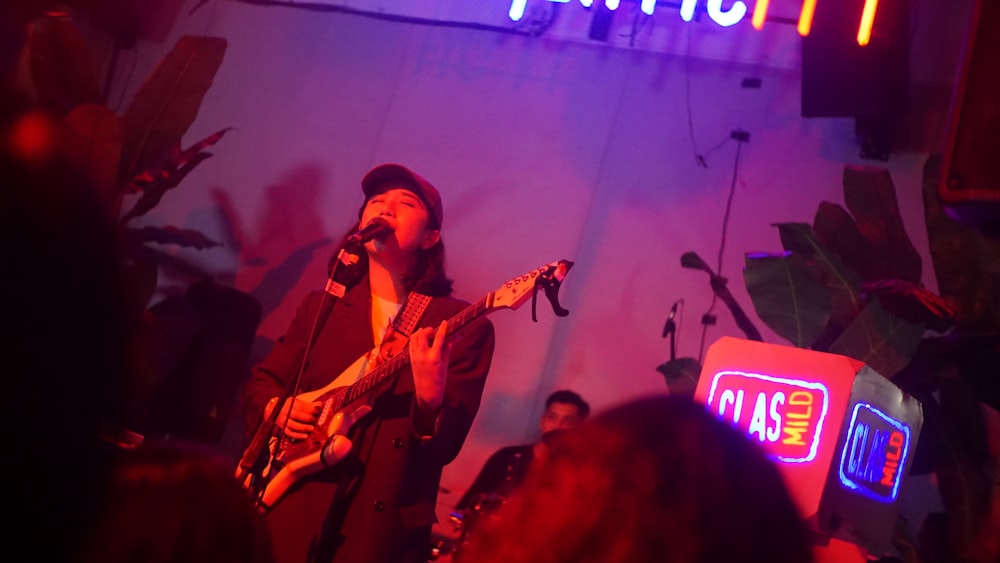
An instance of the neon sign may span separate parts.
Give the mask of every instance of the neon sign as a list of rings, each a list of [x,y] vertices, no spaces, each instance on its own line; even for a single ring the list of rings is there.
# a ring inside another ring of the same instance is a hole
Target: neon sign
[[[910,428],[867,403],[857,403],[854,409],[849,427],[848,436],[842,452],[839,467],[840,482],[846,487],[877,501],[892,502],[897,498],[901,479],[900,468],[905,467],[910,445]]]
[[[706,0],[706,13],[718,26],[729,27],[743,21],[748,11],[746,3],[740,0],[735,0],[728,9],[722,9],[723,0]],[[857,39],[859,45],[864,46],[869,43],[875,16],[877,10],[878,0],[865,0],[864,6],[858,28]],[[804,37],[809,34],[815,13],[817,0],[803,0],[797,26],[798,33]],[[760,31],[765,23],[769,6],[769,0],[757,0],[751,18],[753,29]],[[512,0],[508,14],[512,21],[520,21],[524,14],[528,0]],[[699,0],[682,0],[680,8],[681,18],[686,22],[692,21]],[[640,10],[647,15],[653,15],[656,0],[641,0]],[[621,0],[604,0],[604,6],[611,11],[617,10]],[[582,6],[589,8],[595,4],[595,0],[579,0]],[[557,3],[569,3],[573,0],[546,0]]]
[[[706,401],[708,408],[722,419],[730,422],[763,444],[772,459],[787,463],[802,463],[812,461],[816,456],[829,406],[829,391],[825,385],[819,382],[777,377],[761,374],[732,371],[720,371],[713,377]]]

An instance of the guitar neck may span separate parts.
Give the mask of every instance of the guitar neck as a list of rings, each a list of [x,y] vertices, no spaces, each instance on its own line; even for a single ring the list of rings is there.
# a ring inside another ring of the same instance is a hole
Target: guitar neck
[[[410,363],[409,342],[408,340],[401,351],[381,364],[335,397],[332,407],[333,412],[339,411],[357,400],[396,374]],[[446,340],[473,321],[492,310],[494,292],[490,292],[485,296],[448,319]]]

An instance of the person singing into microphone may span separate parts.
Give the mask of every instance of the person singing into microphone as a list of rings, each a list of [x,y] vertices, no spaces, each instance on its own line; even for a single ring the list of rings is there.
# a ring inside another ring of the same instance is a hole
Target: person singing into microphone
[[[273,435],[283,435],[282,443],[298,443],[312,433],[327,394],[316,395],[317,390],[347,388],[401,349],[409,329],[409,361],[382,384],[371,389],[335,420],[351,428],[330,438],[323,450],[323,468],[296,481],[272,506],[263,506],[278,562],[426,563],[430,552],[430,536],[442,467],[457,456],[477,412],[494,351],[494,326],[484,316],[466,326],[457,338],[446,339],[447,321],[469,304],[452,296],[452,280],[446,276],[442,232],[443,208],[439,192],[430,182],[406,167],[392,162],[372,168],[360,182],[365,198],[357,223],[344,238],[341,248],[357,247],[357,264],[347,265],[339,259],[336,268],[350,268],[356,282],[332,302],[318,290],[305,297],[287,331],[264,360],[253,369],[242,398],[246,410],[249,438],[279,409]],[[289,389],[295,389],[293,400],[280,401]],[[418,296],[430,296],[425,305]]]

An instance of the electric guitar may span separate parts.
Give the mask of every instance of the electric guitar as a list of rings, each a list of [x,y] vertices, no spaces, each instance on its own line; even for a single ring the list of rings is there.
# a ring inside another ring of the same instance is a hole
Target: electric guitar
[[[338,463],[350,452],[351,444],[346,436],[351,426],[371,410],[369,399],[385,388],[409,362],[409,348],[406,340],[399,352],[386,359],[353,384],[346,386],[328,386],[298,396],[309,401],[323,401],[323,406],[310,436],[302,441],[284,437],[279,424],[262,423],[237,467],[236,477],[252,495],[259,509],[265,511],[274,505],[294,483],[307,476]],[[536,295],[540,289],[549,300],[556,315],[562,317],[569,313],[558,304],[558,289],[574,262],[559,260],[512,279],[447,320],[446,340],[481,316],[502,308],[517,309],[531,297],[534,321]],[[359,369],[365,355],[350,368]],[[256,448],[254,444],[267,443],[267,448]]]

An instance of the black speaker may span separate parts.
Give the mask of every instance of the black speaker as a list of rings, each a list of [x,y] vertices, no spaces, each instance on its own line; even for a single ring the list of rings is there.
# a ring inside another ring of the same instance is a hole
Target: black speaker
[[[909,26],[910,0],[881,0],[878,4],[869,43],[864,46],[858,45],[857,36],[865,1],[861,0],[841,0],[837,2],[817,2],[811,32],[801,40],[801,116],[806,117],[864,117],[897,118],[905,115],[908,103],[909,75]]]
[[[947,139],[941,162],[938,190],[941,200],[947,203],[990,203],[1000,206],[1000,2],[977,0],[972,18],[961,69],[952,101],[949,117]]]

